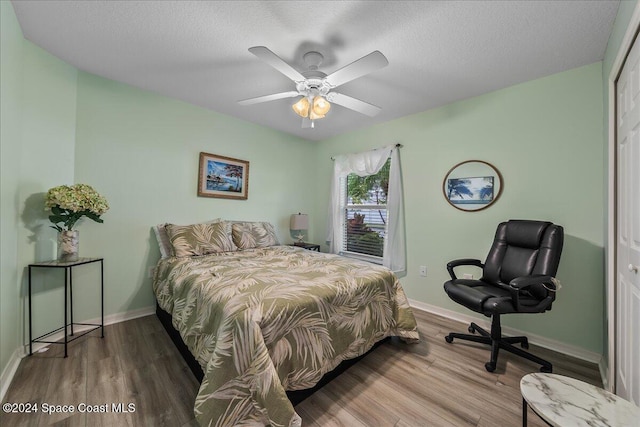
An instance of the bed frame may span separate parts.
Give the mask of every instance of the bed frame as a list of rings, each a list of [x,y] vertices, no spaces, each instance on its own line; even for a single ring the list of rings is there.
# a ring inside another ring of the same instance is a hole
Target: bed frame
[[[188,349],[177,330],[173,327],[171,315],[162,309],[156,303],[156,312],[157,316],[185,361],[199,382],[202,382],[204,374],[200,365]],[[390,339],[390,336],[376,343],[367,353],[355,358],[343,361],[333,370],[324,375],[318,383],[313,388],[295,391],[287,391],[287,396],[294,407],[335,378],[347,369],[356,363],[380,345]]]

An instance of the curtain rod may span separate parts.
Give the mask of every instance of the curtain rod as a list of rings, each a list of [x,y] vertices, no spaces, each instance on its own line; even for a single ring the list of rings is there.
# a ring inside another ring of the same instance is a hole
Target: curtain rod
[[[402,144],[398,143],[396,145],[395,143],[395,148],[402,148],[403,146]],[[335,160],[335,157],[332,156],[330,159],[333,161]]]

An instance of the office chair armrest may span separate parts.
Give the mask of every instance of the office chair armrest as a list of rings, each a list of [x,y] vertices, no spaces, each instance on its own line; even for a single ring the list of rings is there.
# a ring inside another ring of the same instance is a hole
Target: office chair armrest
[[[453,269],[458,266],[467,265],[473,266],[481,268],[484,268],[484,264],[478,259],[471,259],[467,258],[463,259],[459,259],[448,262],[446,267],[453,281],[457,279]]]
[[[541,284],[550,292],[556,292],[556,285],[553,277],[548,275],[531,275],[529,276],[523,276],[515,278],[510,281],[509,285],[512,297],[517,311],[521,311],[520,298],[520,292],[528,288],[533,285]],[[548,296],[541,301],[536,306],[536,308],[540,308],[548,306],[555,298],[554,296],[550,296],[547,291]]]
[[[514,289],[520,290],[524,290],[532,285],[537,284],[544,284],[550,290],[555,289],[555,285],[552,280],[552,276],[546,275],[532,275],[530,276],[523,276],[515,278],[509,282],[509,286]]]

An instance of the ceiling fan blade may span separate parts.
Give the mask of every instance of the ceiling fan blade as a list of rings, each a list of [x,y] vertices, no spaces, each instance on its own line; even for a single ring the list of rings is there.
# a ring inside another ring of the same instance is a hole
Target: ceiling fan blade
[[[357,78],[363,76],[388,65],[388,60],[380,51],[375,51],[334,72],[327,76],[324,80],[334,88]]]
[[[327,96],[328,101],[342,106],[358,112],[365,115],[372,117],[376,115],[381,111],[380,107],[365,102],[352,97],[335,92],[330,92]]]
[[[250,105],[281,99],[286,98],[290,98],[295,97],[300,95],[297,91],[289,91],[285,92],[268,95],[252,98],[247,99],[238,101],[239,105]]]
[[[296,82],[305,80],[305,77],[274,53],[266,47],[262,46],[257,46],[247,49],[253,54],[292,80]]]

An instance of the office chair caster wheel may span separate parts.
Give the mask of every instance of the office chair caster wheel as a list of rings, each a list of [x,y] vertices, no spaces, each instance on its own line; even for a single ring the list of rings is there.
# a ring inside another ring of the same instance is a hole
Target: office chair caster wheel
[[[552,368],[547,366],[543,366],[540,368],[540,372],[547,373],[552,373]]]
[[[448,343],[452,343],[453,341],[453,337],[449,336],[448,334],[446,337],[445,335],[445,341]]]
[[[468,331],[470,334],[474,334],[476,332],[475,328],[471,325],[468,327]]]
[[[489,362],[485,363],[485,369],[489,372],[494,372],[496,368],[496,364],[494,363]]]

